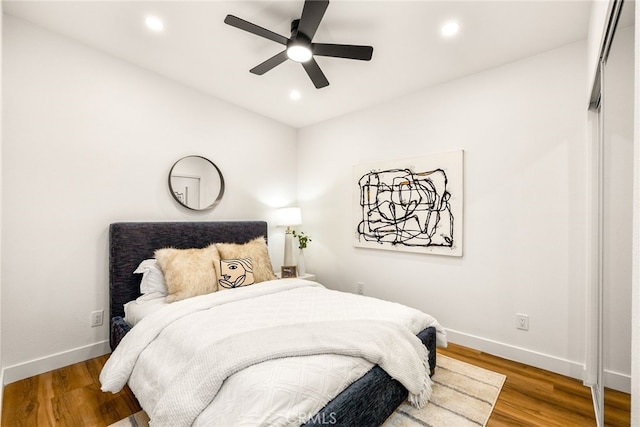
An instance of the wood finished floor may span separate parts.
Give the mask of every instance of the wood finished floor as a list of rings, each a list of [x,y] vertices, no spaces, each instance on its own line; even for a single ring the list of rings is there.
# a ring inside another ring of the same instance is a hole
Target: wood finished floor
[[[1,427],[37,426],[41,427],[58,426],[63,427],[107,426],[136,412],[141,409],[132,392],[127,387],[118,394],[104,393],[100,390],[99,374],[109,356],[106,355],[9,384],[4,389]]]
[[[115,395],[101,392],[98,378],[101,369],[109,356],[100,357],[43,374],[7,385],[4,390],[2,417],[2,427],[37,427],[59,426],[70,427],[107,426],[140,410],[139,404],[128,388]],[[442,354],[507,375],[505,383],[488,424],[489,427],[506,426],[595,426],[590,390],[583,386],[580,381],[518,363],[509,361],[478,351],[450,343],[449,348],[437,350]],[[606,426],[630,426],[630,395],[615,391],[606,391]]]
[[[488,427],[505,426],[563,426],[596,426],[590,389],[582,385],[581,381],[487,354],[479,351],[456,345],[450,344],[447,349],[439,349],[438,352],[463,361],[506,375],[507,377],[493,412],[487,424]],[[630,395],[613,390],[606,389],[605,394],[605,426],[630,426]]]

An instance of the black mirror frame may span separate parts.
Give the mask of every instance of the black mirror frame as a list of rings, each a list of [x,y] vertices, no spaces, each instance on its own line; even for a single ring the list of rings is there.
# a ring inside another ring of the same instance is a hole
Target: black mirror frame
[[[204,211],[211,210],[216,207],[221,200],[224,194],[225,190],[225,184],[223,176],[219,168],[210,160],[202,156],[196,155],[189,155],[181,158],[176,161],[172,166],[169,172],[168,177],[168,187],[173,198],[180,205],[190,210],[197,211]],[[171,181],[172,174],[174,169],[179,162],[187,158],[195,158],[193,157],[203,159],[211,165],[217,171],[220,181],[220,189],[218,194],[215,200],[209,205],[203,208],[197,209],[188,206],[176,197]]]

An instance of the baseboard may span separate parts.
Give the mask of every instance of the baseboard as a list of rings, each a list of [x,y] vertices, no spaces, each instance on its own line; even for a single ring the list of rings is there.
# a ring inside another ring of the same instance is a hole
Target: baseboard
[[[631,394],[631,376],[624,374],[604,369],[604,383],[605,387],[620,391]]]
[[[450,342],[482,351],[493,355],[557,373],[563,375],[578,379],[582,381],[584,377],[584,364],[519,347],[479,337],[453,330],[447,328],[447,335]],[[604,375],[605,387],[629,393],[631,389],[631,376],[611,371],[605,371]]]
[[[100,342],[58,353],[29,361],[6,367],[2,371],[2,386],[8,384],[53,370],[77,363],[111,352],[108,339]]]

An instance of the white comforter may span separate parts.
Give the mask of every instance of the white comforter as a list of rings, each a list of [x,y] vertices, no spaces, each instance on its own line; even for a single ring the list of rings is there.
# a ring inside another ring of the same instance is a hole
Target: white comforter
[[[308,420],[348,385],[360,377],[376,363],[408,388],[413,403],[420,406],[430,395],[430,386],[425,348],[414,335],[426,327],[436,326],[438,345],[447,345],[444,330],[431,316],[399,304],[328,290],[316,283],[297,279],[286,279],[215,293],[174,303],[148,316],[128,333],[107,362],[100,376],[103,391],[117,392],[128,382],[144,409],[148,412],[153,426],[204,425],[298,425]]]

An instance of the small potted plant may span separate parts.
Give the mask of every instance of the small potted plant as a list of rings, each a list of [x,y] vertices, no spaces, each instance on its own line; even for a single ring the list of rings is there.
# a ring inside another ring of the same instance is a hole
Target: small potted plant
[[[304,250],[309,245],[307,244],[313,240],[303,232],[297,232],[293,230],[292,234],[298,241],[298,246],[300,250],[298,257],[298,274],[303,275],[306,273],[305,268]]]
[[[306,233],[302,232],[297,233],[294,229],[292,233],[294,237],[298,239],[299,247],[301,250],[306,248],[308,244],[308,243],[312,241],[310,237],[304,234]]]

